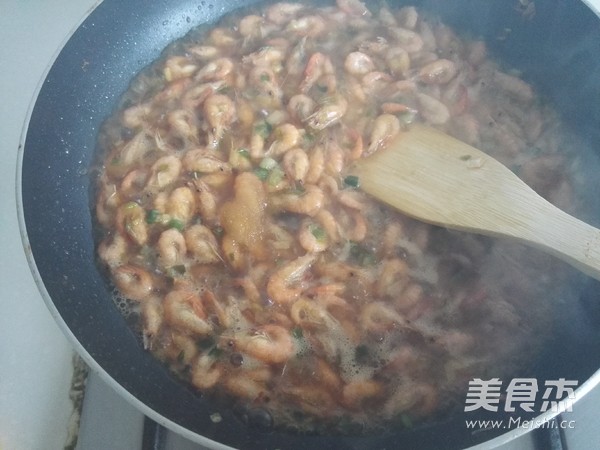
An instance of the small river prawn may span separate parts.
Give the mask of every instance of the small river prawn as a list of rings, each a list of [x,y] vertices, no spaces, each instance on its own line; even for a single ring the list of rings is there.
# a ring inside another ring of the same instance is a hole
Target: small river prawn
[[[204,116],[213,129],[211,130],[212,136],[208,138],[209,143],[215,146],[221,139],[225,131],[236,119],[236,108],[234,102],[229,96],[220,94],[213,94],[206,99],[203,106]]]
[[[316,259],[317,255],[312,252],[289,262],[277,270],[270,277],[267,283],[267,293],[272,300],[279,304],[287,304],[299,297],[306,287],[303,279],[310,269]]]
[[[206,314],[200,297],[194,292],[187,289],[176,289],[168,293],[165,297],[163,301],[164,312],[166,321],[172,325],[182,330],[190,332],[197,335],[207,335],[213,332],[212,326],[206,319]]]
[[[399,118],[392,114],[382,114],[375,119],[370,136],[368,147],[365,153],[368,155],[373,153],[379,149],[385,146],[388,142],[399,134],[401,128]]]
[[[269,364],[278,364],[283,363],[295,355],[295,345],[289,330],[279,325],[272,324],[268,324],[255,329],[250,333],[241,335],[234,338],[235,345],[238,350]]]
[[[314,113],[310,115],[306,121],[307,125],[314,130],[321,131],[330,126],[337,123],[345,114],[347,112],[348,104],[347,100],[341,95],[338,94],[331,97],[327,97],[320,102],[320,106]]]
[[[318,82],[321,77],[332,75],[335,75],[334,67],[329,57],[321,52],[311,54],[304,71],[304,78],[300,85],[300,91],[305,94]]]
[[[280,208],[286,211],[311,216],[315,216],[322,207],[325,200],[325,196],[322,190],[318,187],[314,185],[310,185],[306,184],[302,192],[287,192],[275,195],[271,197],[271,205],[276,208]]]
[[[158,260],[164,268],[168,268],[182,264],[187,251],[185,239],[181,232],[175,228],[169,228],[161,233],[158,240],[157,245],[159,256]]]
[[[154,280],[152,275],[146,270],[140,267],[130,264],[126,264],[112,269],[113,279],[117,287],[122,294],[129,299],[142,302],[150,297],[154,287]]]

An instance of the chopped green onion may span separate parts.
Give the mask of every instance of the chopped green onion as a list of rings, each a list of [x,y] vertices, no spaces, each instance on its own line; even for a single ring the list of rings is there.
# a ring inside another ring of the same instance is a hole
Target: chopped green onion
[[[259,167],[267,170],[271,170],[278,166],[278,165],[277,161],[272,158],[268,157],[266,157],[259,163]]]
[[[327,236],[327,234],[325,230],[321,227],[316,225],[314,225],[310,227],[310,231],[311,233],[317,240],[318,241],[322,242],[326,240]]]
[[[262,82],[266,82],[271,81],[271,78],[269,74],[265,73],[264,73],[260,75],[260,81]]]
[[[223,353],[223,350],[222,350],[216,346],[214,346],[208,353],[208,355],[216,359],[220,357]]]
[[[268,186],[274,187],[278,185],[283,179],[285,175],[284,171],[280,168],[277,166],[270,171],[266,181],[270,185]]]
[[[294,327],[291,331],[292,336],[297,339],[299,339],[303,338],[303,332],[302,328],[298,327]]]
[[[459,160],[460,159],[462,161],[467,161],[471,159],[471,155],[467,154],[460,156]]]
[[[172,219],[168,222],[167,226],[170,228],[174,228],[182,232],[185,227],[185,225],[181,220],[177,219]]]
[[[312,148],[315,142],[316,138],[316,136],[310,133],[307,132],[302,135],[302,144],[304,149],[308,149]]]
[[[269,170],[261,167],[257,167],[253,172],[261,181],[265,181],[269,175]]]
[[[130,210],[139,207],[139,204],[133,201],[129,201],[131,202],[127,202],[124,206],[124,208]]]
[[[353,241],[350,248],[350,256],[353,261],[363,267],[367,267],[375,265],[377,261],[376,256],[372,250]]]
[[[171,278],[177,278],[185,274],[186,270],[186,269],[185,265],[178,265],[170,267],[169,267],[166,272],[167,276]]]
[[[399,118],[401,122],[407,125],[413,123],[417,115],[417,111],[411,109],[411,110],[404,112],[399,115]]]
[[[264,121],[259,122],[254,125],[254,132],[259,135],[264,139],[268,138],[272,131],[272,127],[268,122],[263,120]]]
[[[159,221],[160,213],[158,210],[153,209],[146,212],[146,222],[149,224],[153,224]]]
[[[358,176],[352,175],[348,175],[343,180],[345,185],[354,188],[358,188],[360,185],[360,181]]]
[[[247,159],[250,159],[250,153],[247,149],[243,148],[238,150],[238,154],[243,157]]]

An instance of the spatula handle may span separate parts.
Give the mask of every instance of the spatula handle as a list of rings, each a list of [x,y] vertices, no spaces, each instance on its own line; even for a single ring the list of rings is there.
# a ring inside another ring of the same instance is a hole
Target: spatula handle
[[[586,274],[600,281],[600,230],[570,215],[548,203],[546,212],[535,225],[530,228],[526,235],[522,237],[531,245],[539,248],[561,259]]]

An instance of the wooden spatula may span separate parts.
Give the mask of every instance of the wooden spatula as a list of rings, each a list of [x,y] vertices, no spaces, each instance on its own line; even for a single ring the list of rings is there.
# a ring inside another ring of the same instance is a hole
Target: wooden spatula
[[[356,162],[349,172],[357,176],[362,190],[408,215],[425,222],[449,228],[487,235],[512,238],[554,255],[594,278],[600,279],[600,230],[573,217],[546,201],[501,163],[479,150],[439,131],[422,125],[412,124],[409,131],[403,132],[383,149]]]

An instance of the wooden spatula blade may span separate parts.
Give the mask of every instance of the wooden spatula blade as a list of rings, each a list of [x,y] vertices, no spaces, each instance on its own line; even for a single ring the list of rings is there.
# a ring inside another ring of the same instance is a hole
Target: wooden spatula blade
[[[358,161],[350,168],[350,173],[358,177],[361,189],[373,196],[412,217],[435,225],[487,235],[513,238],[557,256],[590,275],[600,279],[600,231],[560,210],[544,199],[507,168],[495,159],[475,148],[432,128],[415,124],[407,132],[403,132],[384,149]]]

